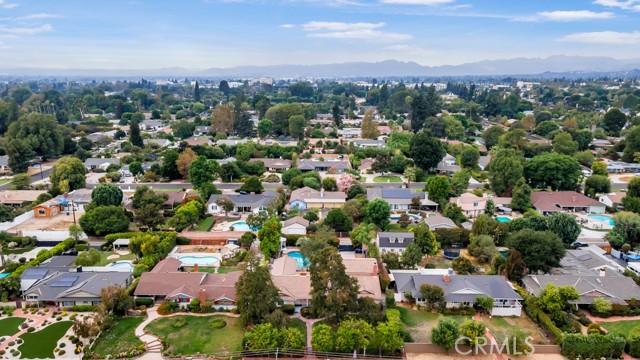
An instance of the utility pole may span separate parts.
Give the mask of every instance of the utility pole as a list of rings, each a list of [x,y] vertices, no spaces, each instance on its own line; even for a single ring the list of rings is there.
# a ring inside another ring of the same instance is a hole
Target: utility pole
[[[72,201],[71,203],[73,216],[73,221],[75,226],[76,224],[76,220],[75,209],[75,205]]]

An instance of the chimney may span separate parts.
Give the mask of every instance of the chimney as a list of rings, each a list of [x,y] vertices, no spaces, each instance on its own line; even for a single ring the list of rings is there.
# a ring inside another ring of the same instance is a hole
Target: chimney
[[[373,267],[372,275],[378,275],[378,266],[377,261],[375,261]]]
[[[201,304],[204,304],[202,303],[206,302],[207,297],[206,294],[206,290],[204,289],[200,289],[198,296],[198,298]]]
[[[444,274],[446,275],[443,275],[443,279],[442,279],[445,284],[451,283],[450,282],[451,280],[449,275],[448,274]]]
[[[606,270],[603,266],[603,268],[599,269],[599,276],[601,277],[605,277],[606,275]]]
[[[196,262],[193,267],[193,272],[198,272],[198,265]]]
[[[451,267],[447,269],[447,274],[450,276],[454,275],[454,272],[452,268]]]

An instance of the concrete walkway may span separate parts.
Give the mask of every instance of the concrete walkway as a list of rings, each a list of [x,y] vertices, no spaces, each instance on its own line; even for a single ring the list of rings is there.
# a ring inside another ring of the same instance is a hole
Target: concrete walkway
[[[48,308],[45,315],[39,315],[28,313],[24,313],[22,309],[16,309],[13,314],[13,317],[23,318],[27,321],[31,319],[35,321],[27,323],[29,326],[21,330],[15,334],[5,339],[4,343],[0,343],[0,350],[3,350],[7,348],[9,343],[10,342],[15,340],[23,334],[26,333],[29,327],[33,327],[37,330],[40,330],[40,327],[44,321],[52,317],[52,313],[56,310],[53,308]]]
[[[588,318],[593,322],[603,323],[604,322],[612,322],[627,321],[640,320],[640,316],[613,316],[606,318],[602,318],[594,316],[593,316],[588,312],[584,311],[586,312],[583,312],[586,316]]]
[[[308,353],[313,351],[312,344],[312,333],[314,324],[320,321],[324,320],[324,318],[318,319],[309,319],[302,317],[300,313],[294,313],[296,314],[290,316],[290,318],[300,319],[301,321],[305,322],[306,326],[307,338],[307,349]]]
[[[485,330],[485,336],[495,350],[496,349],[500,346],[495,338],[488,327],[486,327]],[[496,360],[503,360],[504,358],[502,354],[498,353],[493,353],[493,358]],[[482,317],[480,313],[476,313],[473,318],[476,321],[482,321]]]

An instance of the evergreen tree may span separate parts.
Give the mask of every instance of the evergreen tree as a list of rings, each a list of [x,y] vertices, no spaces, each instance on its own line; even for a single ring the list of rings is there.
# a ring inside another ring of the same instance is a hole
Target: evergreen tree
[[[194,99],[196,102],[200,102],[201,98],[200,89],[198,81],[195,82],[194,93]]]
[[[142,140],[141,131],[139,125],[137,121],[131,121],[130,124],[130,132],[129,139],[132,145],[140,147],[144,147],[143,138]]]
[[[338,102],[334,103],[332,110],[332,114],[334,122],[338,127],[342,124],[342,120],[340,108],[339,104],[337,103]]]
[[[313,307],[317,316],[326,317],[335,321],[342,321],[348,314],[356,311],[358,306],[357,300],[358,294],[358,289],[357,280],[346,274],[345,267],[343,263],[342,258],[336,248],[332,247],[324,247],[313,254],[310,259],[311,292]]]
[[[262,322],[264,318],[275,310],[281,301],[278,290],[273,283],[271,277],[269,270],[266,266],[262,266],[259,259],[252,255],[249,259],[247,267],[236,283],[236,305],[240,314],[240,318],[244,324],[256,324]]]

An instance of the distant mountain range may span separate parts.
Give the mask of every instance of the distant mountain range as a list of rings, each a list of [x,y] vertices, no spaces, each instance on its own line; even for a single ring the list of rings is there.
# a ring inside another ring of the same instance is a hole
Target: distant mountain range
[[[357,62],[311,65],[241,66],[229,68],[190,69],[179,67],[152,69],[63,69],[0,67],[0,76],[55,77],[77,77],[81,76],[106,77],[180,77],[242,78],[271,77],[281,78],[285,77],[296,78],[347,78],[394,77],[483,76],[514,75],[567,74],[594,73],[623,73],[640,69],[640,59],[617,59],[606,57],[563,56],[552,56],[545,58],[519,58],[499,60],[488,60],[457,65],[423,66],[413,62],[403,62],[392,60],[377,62]]]

